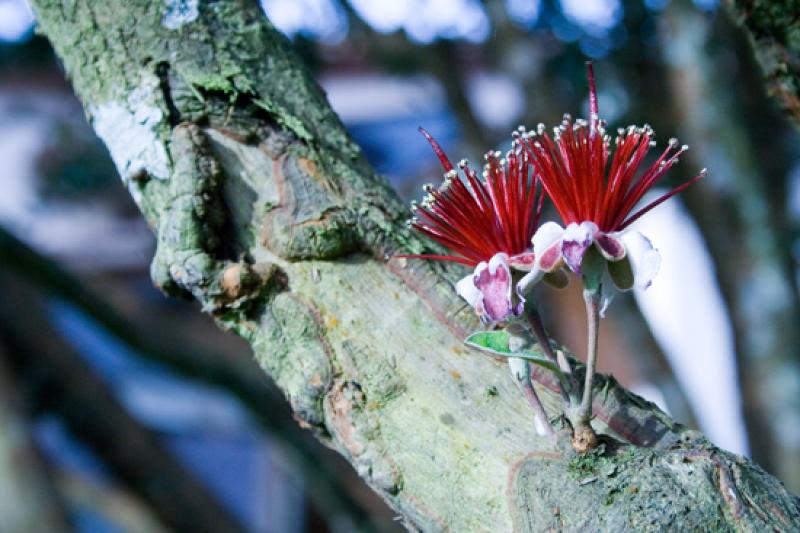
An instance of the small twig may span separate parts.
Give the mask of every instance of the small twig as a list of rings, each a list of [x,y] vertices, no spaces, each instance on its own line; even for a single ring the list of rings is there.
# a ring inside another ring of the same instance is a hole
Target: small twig
[[[533,409],[536,423],[536,430],[539,435],[546,436],[553,438],[555,436],[555,432],[550,422],[546,412],[533,386],[530,375],[530,366],[528,362],[520,358],[512,357],[508,359],[511,372],[523,393]]]
[[[538,342],[544,354],[555,364],[561,369],[562,373],[558,375],[560,390],[563,399],[566,406],[571,406],[577,404],[577,398],[575,395],[575,388],[570,381],[572,374],[571,366],[562,353],[560,357],[554,353],[547,333],[540,315],[535,305],[527,303],[531,301],[530,299],[526,301],[525,310],[525,315]]]

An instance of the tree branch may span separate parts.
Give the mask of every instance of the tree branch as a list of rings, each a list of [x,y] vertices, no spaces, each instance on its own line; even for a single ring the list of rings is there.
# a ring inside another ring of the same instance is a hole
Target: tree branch
[[[757,58],[765,75],[768,92],[778,101],[796,125],[800,126],[800,41],[797,37],[800,27],[799,7],[795,0],[726,0],[725,3],[737,23],[745,29]]]
[[[627,523],[629,527],[668,520],[675,529],[784,528],[800,522],[797,500],[754,464],[716,449],[700,436],[672,421],[655,407],[598,376],[594,400],[595,428],[607,436],[636,446],[607,445],[607,455],[578,458],[536,436],[530,410],[501,363],[465,349],[461,340],[479,324],[457,301],[451,289],[458,272],[432,263],[384,259],[398,252],[421,253],[429,246],[403,228],[404,208],[382,179],[374,175],[283,36],[276,32],[253,2],[198,2],[198,11],[175,16],[173,2],[117,1],[90,5],[42,0],[33,2],[41,28],[53,42],[96,130],[107,144],[126,184],[159,236],[152,272],[156,283],[169,292],[190,292],[225,326],[236,331],[252,344],[256,357],[288,397],[298,417],[319,430],[404,517],[409,527],[428,531],[535,530],[548,529],[554,501],[564,525]],[[561,405],[551,377],[538,373],[537,392],[552,413]],[[656,497],[658,487],[669,487],[669,498]],[[603,483],[585,482],[586,472],[597,478]]]
[[[3,527],[11,531],[41,531],[64,532],[71,530],[63,502],[54,486],[54,481],[31,436],[30,424],[26,416],[24,403],[7,367],[8,354],[4,345],[0,342],[0,473],[0,493],[3,497],[0,501],[0,516],[3,516]]]
[[[78,438],[88,444],[118,478],[138,491],[153,507],[156,513],[169,527],[182,531],[235,532],[243,529],[193,476],[188,473],[160,443],[154,434],[145,429],[125,411],[105,384],[101,382],[84,361],[41,319],[46,313],[30,289],[4,274],[0,278],[0,289],[4,295],[0,308],[0,338],[8,348],[8,357],[21,381],[28,387],[27,396],[39,400],[38,407],[59,413]],[[24,302],[25,310],[13,309],[9,302]]]
[[[282,394],[271,382],[254,360],[240,357],[230,357],[210,350],[191,339],[177,338],[172,331],[161,331],[155,339],[151,328],[144,327],[137,318],[111,305],[76,277],[30,248],[0,226],[0,267],[6,269],[52,296],[64,299],[85,313],[100,325],[143,357],[165,365],[177,373],[223,389],[235,396],[248,408],[262,427],[283,447],[283,451],[303,474],[311,497],[332,522],[350,520],[359,525],[369,525],[377,529],[387,529],[387,524],[369,523],[377,518],[373,501],[365,501],[357,486],[350,482],[354,476],[346,464],[336,464],[337,456],[319,444],[309,433],[298,426]]]

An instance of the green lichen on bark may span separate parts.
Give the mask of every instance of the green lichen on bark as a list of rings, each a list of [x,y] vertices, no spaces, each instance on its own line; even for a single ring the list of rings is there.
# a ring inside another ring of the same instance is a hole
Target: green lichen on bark
[[[157,283],[193,294],[226,326],[248,339],[261,365],[282,389],[303,422],[348,458],[362,476],[402,514],[409,526],[425,531],[510,531],[523,500],[538,506],[542,484],[552,483],[550,492],[568,500],[576,489],[553,476],[544,476],[536,486],[514,480],[532,454],[552,453],[550,442],[536,436],[533,420],[504,363],[468,350],[461,342],[478,324],[474,316],[455,299],[451,284],[460,272],[440,265],[384,258],[398,250],[421,253],[429,246],[403,228],[404,209],[384,180],[374,175],[285,39],[265,19],[256,2],[232,1],[200,2],[196,19],[164,23],[169,5],[158,2],[112,0],[101,4],[37,0],[33,2],[42,29],[52,41],[95,126],[107,116],[134,118],[135,143],[120,144],[108,133],[105,139],[134,197],[160,238],[153,270]],[[648,403],[622,390],[613,380],[599,379],[596,391],[596,428],[621,440],[655,448],[651,456],[661,461],[669,447],[685,441],[687,450],[706,449],[706,444]],[[537,373],[537,389],[552,413],[560,405],[550,376]],[[757,485],[776,503],[792,498],[776,482],[760,479]],[[644,479],[664,471],[636,463],[637,474]],[[558,455],[549,468],[568,472],[568,460]],[[163,148],[168,171],[161,177],[161,152]],[[605,508],[598,507],[598,523],[608,519]],[[707,483],[700,490],[719,491]]]
[[[256,298],[270,271],[258,272],[248,260],[247,250],[235,246],[244,239],[232,239],[226,243],[228,216],[225,203],[222,168],[212,156],[205,135],[196,125],[182,124],[173,129],[170,146],[175,161],[164,202],[160,207],[161,211],[157,234],[157,250],[151,266],[151,275],[155,284],[167,293],[186,291],[203,303],[204,310],[217,314],[224,310],[243,309]]]
[[[322,398],[331,386],[332,372],[327,343],[322,329],[311,307],[288,292],[281,292],[271,299],[267,308],[260,320],[258,334],[252,336],[252,344],[255,356],[264,368],[283,388],[297,416],[311,426],[322,426],[324,419],[322,408]]]
[[[792,496],[770,499],[764,497],[765,486],[781,493],[781,484],[758,467],[738,456],[719,450],[708,444],[694,444],[690,446],[675,446],[663,451],[630,446],[606,445],[582,457],[566,449],[562,454],[533,454],[515,466],[511,481],[511,492],[518,495],[514,511],[515,525],[519,531],[684,531],[791,531],[800,519],[796,499]]]

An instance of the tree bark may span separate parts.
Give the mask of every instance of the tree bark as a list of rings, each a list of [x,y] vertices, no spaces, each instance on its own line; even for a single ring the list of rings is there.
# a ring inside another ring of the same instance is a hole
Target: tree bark
[[[463,337],[479,326],[474,316],[458,302],[451,287],[458,270],[427,262],[387,259],[397,253],[420,253],[430,246],[404,228],[405,209],[383,180],[373,173],[285,39],[268,23],[255,2],[178,0],[162,3],[114,0],[103,3],[34,0],[39,26],[53,43],[97,133],[104,139],[126,185],[159,237],[152,269],[154,281],[168,293],[192,293],[220,323],[248,339],[260,364],[281,387],[302,423],[347,457],[369,484],[402,514],[408,528],[426,531],[538,531],[556,528],[618,530],[700,529],[787,530],[800,524],[799,501],[756,465],[716,448],[608,378],[598,378],[595,391],[595,429],[612,438],[600,453],[579,457],[536,436],[532,415],[503,363],[464,348]],[[551,378],[537,373],[537,390],[552,414],[561,403]]]

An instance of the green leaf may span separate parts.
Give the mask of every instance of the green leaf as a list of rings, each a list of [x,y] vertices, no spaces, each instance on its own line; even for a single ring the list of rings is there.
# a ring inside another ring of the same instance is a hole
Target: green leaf
[[[474,333],[465,340],[466,344],[482,350],[508,355],[509,351],[510,334],[504,330],[497,330],[493,331],[482,331]]]
[[[508,358],[513,357],[521,358],[561,375],[561,370],[548,358],[530,349],[525,349],[511,350],[509,346],[512,338],[508,331],[500,330],[493,331],[483,331],[474,333],[465,340],[465,344],[471,347],[497,355]]]

